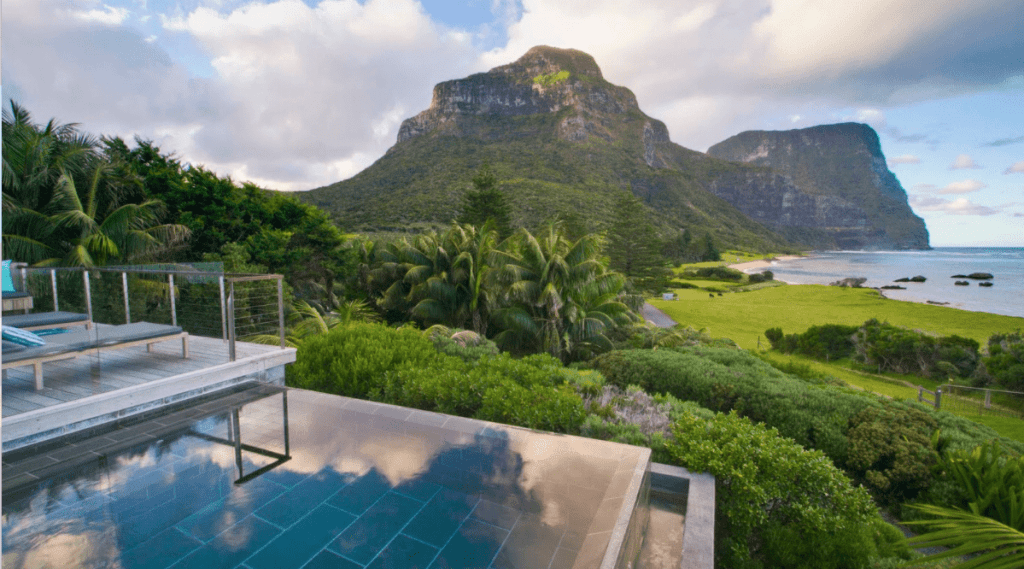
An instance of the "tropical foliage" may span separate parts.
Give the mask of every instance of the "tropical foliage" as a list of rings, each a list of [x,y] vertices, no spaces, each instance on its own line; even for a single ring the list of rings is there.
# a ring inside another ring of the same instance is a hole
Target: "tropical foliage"
[[[3,115],[3,240],[5,254],[17,260],[42,265],[96,266],[116,262],[132,262],[152,257],[184,242],[189,234],[188,228],[180,224],[161,223],[165,205],[159,199],[148,199],[140,190],[140,179],[126,164],[108,155],[109,144],[79,132],[76,124],[60,124],[53,120],[44,125],[35,124],[27,110],[12,101],[9,110],[5,109]]]
[[[499,244],[497,232],[490,223],[480,227],[454,224],[448,230],[382,243],[363,243],[362,252],[361,286],[393,322],[412,319],[426,326],[440,324],[454,328],[464,328],[494,338],[502,348],[517,353],[546,352],[562,360],[580,359],[613,347],[606,333],[616,326],[630,322],[635,317],[624,302],[624,276],[609,270],[601,252],[601,238],[593,233],[571,241],[558,223],[549,225],[539,237],[524,229]]]

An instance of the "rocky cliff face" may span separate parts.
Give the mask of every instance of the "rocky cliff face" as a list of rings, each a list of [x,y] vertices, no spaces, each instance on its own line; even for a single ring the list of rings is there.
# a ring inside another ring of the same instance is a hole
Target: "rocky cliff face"
[[[753,173],[724,175],[713,180],[708,189],[767,226],[776,228],[792,238],[801,234],[815,246],[848,249],[925,249],[929,247],[927,230],[922,219],[915,215],[909,206],[906,193],[887,166],[877,135],[871,127],[855,122],[787,131],[750,131],[739,134],[711,147],[707,153],[713,157],[771,168],[776,174]]]
[[[912,231],[907,235],[877,221],[885,216],[862,202],[884,196],[899,220],[910,214],[903,191],[886,168],[877,143],[842,132],[836,140],[806,133],[804,143],[767,133],[746,133],[716,146],[722,155],[717,157],[684,148],[672,142],[665,124],[642,113],[631,90],[607,82],[592,56],[576,50],[538,46],[511,64],[435,86],[430,107],[402,123],[396,144],[381,159],[351,179],[304,193],[303,198],[332,212],[345,228],[364,231],[404,231],[443,226],[458,216],[464,194],[476,169],[490,162],[510,202],[514,225],[533,228],[554,217],[573,219],[592,232],[606,228],[615,215],[614,204],[628,191],[642,200],[663,237],[676,239],[685,228],[698,237],[708,232],[720,247],[777,250],[794,247],[927,247],[927,237]],[[840,192],[812,176],[824,163],[856,182]],[[835,147],[844,149],[845,157],[829,154]]]
[[[634,94],[628,89],[614,85],[606,81],[592,56],[577,50],[539,46],[531,49],[516,62],[465,78],[443,82],[435,86],[431,105],[428,109],[402,123],[398,136],[399,144],[426,133],[479,136],[486,133],[479,120],[537,115],[558,115],[557,136],[565,141],[585,143],[592,135],[609,142],[617,137],[615,115],[642,115]],[[658,162],[653,143],[669,141],[668,132],[663,123],[645,116],[643,138],[649,150],[646,155],[649,165]],[[499,132],[498,137],[508,134]]]

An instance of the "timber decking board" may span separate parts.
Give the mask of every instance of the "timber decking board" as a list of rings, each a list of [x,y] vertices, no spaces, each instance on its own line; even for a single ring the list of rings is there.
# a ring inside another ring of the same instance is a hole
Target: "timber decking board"
[[[189,359],[182,358],[180,339],[155,344],[149,353],[144,345],[86,355],[71,359],[44,363],[44,389],[36,391],[32,367],[27,366],[8,369],[3,380],[2,417],[7,417],[78,399],[167,378],[229,362],[227,342],[219,338],[209,338],[190,335]],[[236,358],[241,359],[252,356],[271,353],[280,349],[276,346],[236,342]]]

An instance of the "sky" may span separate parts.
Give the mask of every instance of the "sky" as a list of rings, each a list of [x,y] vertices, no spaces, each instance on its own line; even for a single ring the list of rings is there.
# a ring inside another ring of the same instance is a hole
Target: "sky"
[[[578,49],[593,55],[608,81],[633,90],[644,113],[665,122],[674,142],[699,151],[744,130],[785,130],[846,121],[866,122],[877,130],[890,167],[905,188],[914,211],[926,220],[933,246],[1024,246],[1024,13],[1018,0],[704,0],[276,0],[3,0],[0,67],[4,108],[13,98],[39,122],[77,123],[91,134],[147,139],[186,162],[275,190],[307,190],[351,177],[377,160],[395,142],[401,122],[429,107],[433,85],[515,61],[535,44]]]

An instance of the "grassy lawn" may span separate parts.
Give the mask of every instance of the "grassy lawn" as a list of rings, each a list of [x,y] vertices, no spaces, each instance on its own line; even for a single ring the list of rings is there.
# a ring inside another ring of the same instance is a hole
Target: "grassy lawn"
[[[955,334],[974,339],[984,346],[993,333],[1024,329],[1024,318],[965,311],[953,308],[886,299],[872,289],[855,289],[815,285],[788,285],[765,288],[741,293],[729,293],[709,299],[707,291],[688,289],[675,290],[679,300],[671,301],[652,299],[651,304],[662,310],[679,323],[699,329],[706,328],[712,336],[730,338],[746,349],[757,349],[759,338],[762,346],[767,344],[762,335],[767,328],[781,327],[784,333],[801,333],[812,325],[825,324],[858,325],[873,317],[896,325],[943,335]],[[705,281],[705,287],[714,281]]]

